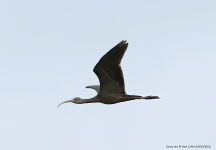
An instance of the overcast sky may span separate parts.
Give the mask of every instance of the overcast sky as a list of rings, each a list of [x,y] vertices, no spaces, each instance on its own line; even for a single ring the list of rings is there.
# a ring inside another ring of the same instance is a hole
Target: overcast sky
[[[214,150],[216,135],[215,122],[216,107],[216,42],[216,0],[128,0],[111,0],[107,1],[95,0],[36,0],[7,0],[0,3],[0,97],[1,101],[0,110],[0,150],[165,150],[167,145],[211,145]],[[137,100],[111,105],[97,104],[79,104],[68,103],[56,108],[60,103],[75,97],[88,98],[95,96],[96,92],[90,89],[86,89],[85,86],[99,84],[98,78],[93,72],[93,68],[101,57],[122,40],[127,40],[130,44],[121,63],[125,79],[126,90],[128,94],[145,96],[154,95],[161,96],[160,100],[147,101],[143,100]]]

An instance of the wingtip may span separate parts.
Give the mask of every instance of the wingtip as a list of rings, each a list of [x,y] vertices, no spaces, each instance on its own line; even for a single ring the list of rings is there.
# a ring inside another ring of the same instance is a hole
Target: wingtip
[[[123,40],[120,42],[127,43],[127,40]]]
[[[128,45],[128,44],[127,40],[122,40],[118,45],[122,46],[127,45]]]

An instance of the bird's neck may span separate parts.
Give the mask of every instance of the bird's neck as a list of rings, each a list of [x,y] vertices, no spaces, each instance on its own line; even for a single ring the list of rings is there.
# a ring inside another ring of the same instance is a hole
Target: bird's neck
[[[82,99],[82,103],[94,103],[99,102],[99,99],[96,97],[92,97],[94,98],[86,99]]]

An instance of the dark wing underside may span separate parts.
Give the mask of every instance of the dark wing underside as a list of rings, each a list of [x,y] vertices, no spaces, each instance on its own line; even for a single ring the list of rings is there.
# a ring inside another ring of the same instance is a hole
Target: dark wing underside
[[[104,92],[108,93],[112,93],[119,92],[125,93],[125,87],[123,73],[120,65],[121,61],[122,58],[128,46],[128,43],[124,40],[122,40],[122,41],[105,54],[99,61],[94,68],[94,70],[93,70],[98,77],[100,82],[100,93],[104,93]]]

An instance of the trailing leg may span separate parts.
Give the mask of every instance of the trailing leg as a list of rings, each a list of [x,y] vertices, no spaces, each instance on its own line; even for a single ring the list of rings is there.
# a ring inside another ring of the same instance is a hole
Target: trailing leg
[[[141,99],[148,99],[146,100],[155,99],[159,99],[159,97],[157,96],[147,96],[145,97],[141,97]]]

